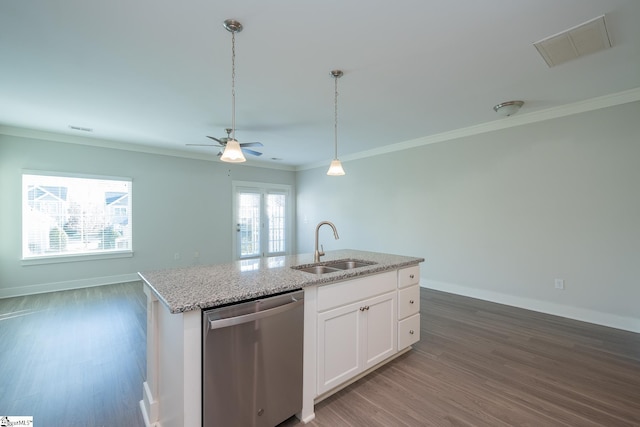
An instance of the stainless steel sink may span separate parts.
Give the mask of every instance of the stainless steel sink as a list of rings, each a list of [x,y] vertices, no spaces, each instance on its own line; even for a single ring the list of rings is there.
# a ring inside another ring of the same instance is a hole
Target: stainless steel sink
[[[316,274],[321,274],[333,272],[340,271],[340,269],[329,267],[325,265],[311,265],[313,266],[301,267],[291,267],[293,268],[304,272]]]
[[[356,260],[337,260],[335,261],[330,261],[319,264],[297,266],[291,267],[294,269],[305,272],[315,274],[324,274],[339,271],[350,270],[352,269],[376,264],[375,262]]]
[[[326,263],[325,265],[332,268],[336,268],[340,270],[347,270],[367,266],[376,264],[375,263],[366,261],[354,260],[340,260],[342,261],[337,261]]]

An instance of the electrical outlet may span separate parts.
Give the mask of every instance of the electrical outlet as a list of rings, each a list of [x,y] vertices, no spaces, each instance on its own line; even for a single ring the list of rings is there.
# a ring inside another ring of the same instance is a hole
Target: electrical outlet
[[[194,258],[199,258],[200,254],[199,251],[195,251],[194,254]]]
[[[180,258],[180,253],[174,253],[174,260],[179,260]]]
[[[555,279],[555,289],[562,290],[564,290],[564,280],[562,279]]]

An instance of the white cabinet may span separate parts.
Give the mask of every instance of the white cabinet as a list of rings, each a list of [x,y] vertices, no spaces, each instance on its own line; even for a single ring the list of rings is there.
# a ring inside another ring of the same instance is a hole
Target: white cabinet
[[[305,304],[313,300],[315,305],[313,310],[316,336],[313,342],[315,346],[315,384],[314,397],[320,396],[346,383],[410,346],[420,340],[420,305],[419,266],[416,265],[395,270],[317,287],[317,293],[309,294]]]
[[[318,288],[317,345],[317,395],[322,394],[345,382],[396,353],[397,349],[397,288],[395,271],[325,286]]]
[[[398,342],[397,347],[399,351],[415,343],[420,340],[420,299],[419,276],[419,265],[398,270],[398,332],[397,330]]]

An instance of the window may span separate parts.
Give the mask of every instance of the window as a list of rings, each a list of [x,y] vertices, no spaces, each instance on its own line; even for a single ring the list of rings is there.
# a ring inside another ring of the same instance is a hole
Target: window
[[[234,183],[234,225],[235,232],[234,241],[235,245],[234,256],[238,259],[249,259],[270,256],[283,255],[289,252],[290,233],[289,229],[290,205],[290,196],[291,190],[290,186],[253,183]]]
[[[131,180],[120,178],[95,178],[34,173],[22,174],[23,187],[23,209],[22,214],[23,248],[22,253],[23,259],[46,258],[75,255],[101,254],[126,251],[130,252],[132,248],[131,201]]]

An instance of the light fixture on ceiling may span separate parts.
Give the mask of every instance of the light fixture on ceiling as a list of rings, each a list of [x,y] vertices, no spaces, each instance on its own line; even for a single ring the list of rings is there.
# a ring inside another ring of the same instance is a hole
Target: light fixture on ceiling
[[[327,175],[332,176],[338,176],[345,175],[345,172],[339,159],[338,158],[337,151],[338,141],[337,143],[338,110],[338,103],[337,99],[338,95],[338,78],[343,77],[343,72],[340,70],[332,70],[331,74],[334,78],[335,83],[334,98],[334,147],[335,151],[334,154],[334,158],[331,163],[328,172],[327,170]]]
[[[493,107],[494,111],[500,115],[505,116],[510,116],[516,113],[521,108],[524,103],[523,101],[508,101],[496,105]]]
[[[232,121],[230,138],[228,140],[225,145],[224,151],[220,159],[226,162],[236,163],[245,162],[246,160],[239,144],[235,137],[235,34],[243,29],[242,24],[237,21],[230,19],[226,19],[223,24],[226,30],[232,33],[232,80],[231,90],[232,96]]]

